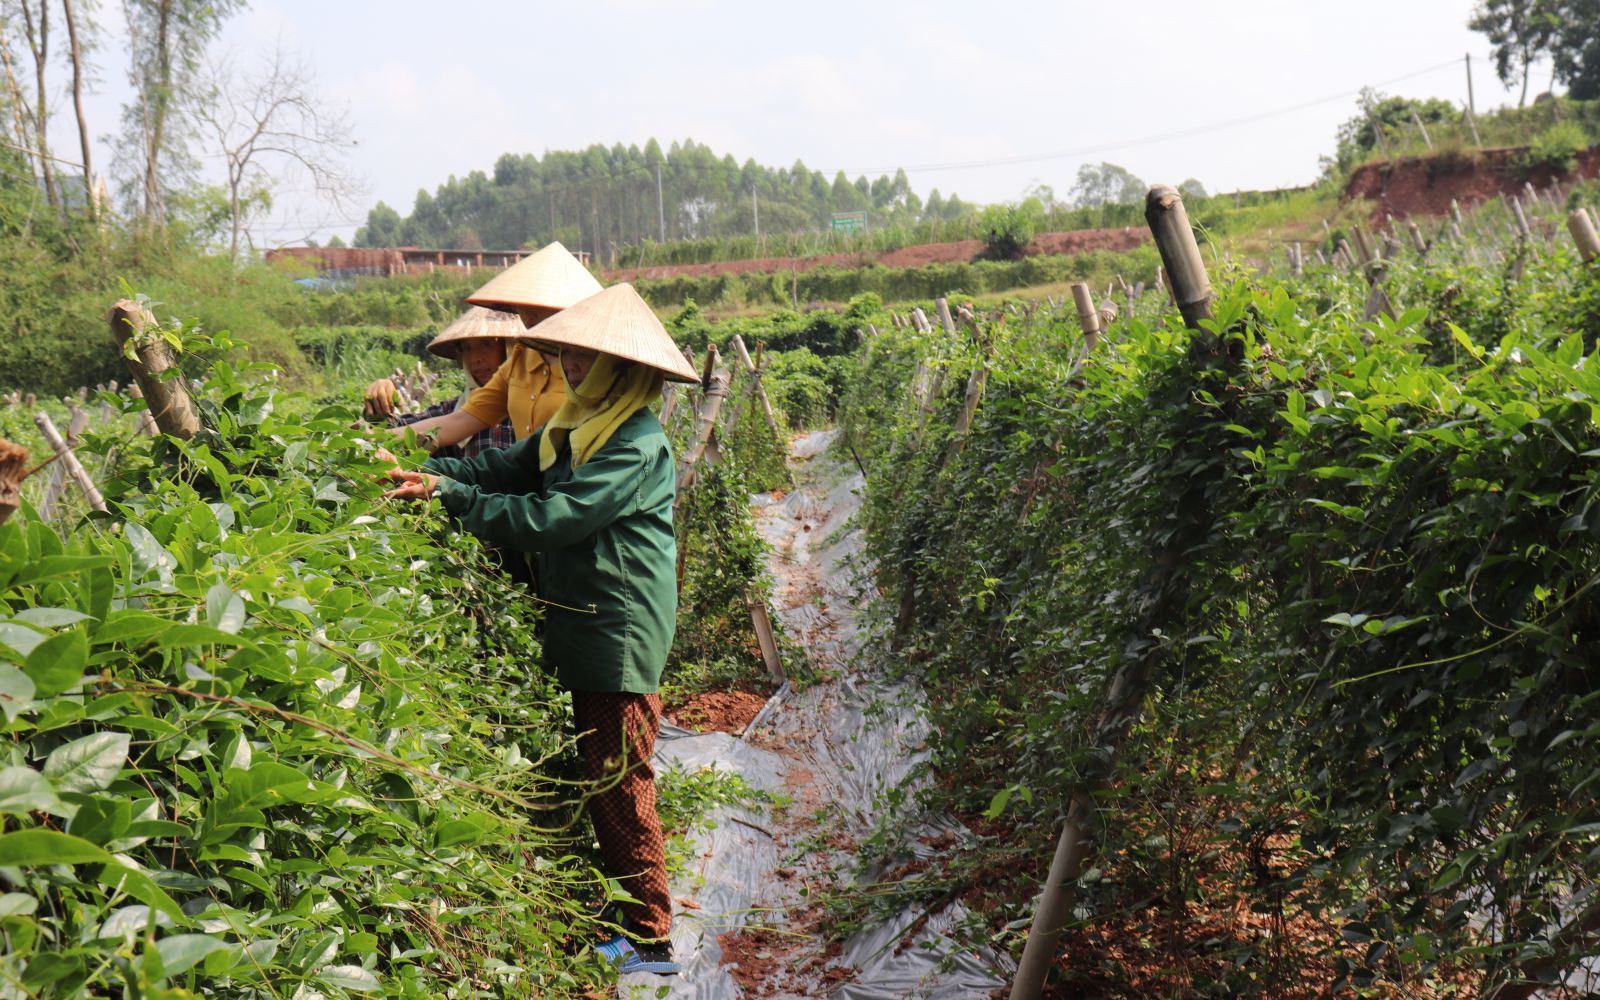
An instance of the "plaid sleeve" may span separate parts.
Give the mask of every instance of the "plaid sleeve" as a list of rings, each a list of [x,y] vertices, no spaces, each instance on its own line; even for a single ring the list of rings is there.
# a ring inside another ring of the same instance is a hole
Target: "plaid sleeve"
[[[458,397],[452,397],[416,413],[396,415],[392,418],[392,423],[397,426],[410,425],[423,420],[450,414],[455,411],[458,401]]]
[[[507,448],[516,442],[513,425],[508,418],[460,443],[457,447],[460,449],[461,457],[470,458],[485,450]]]

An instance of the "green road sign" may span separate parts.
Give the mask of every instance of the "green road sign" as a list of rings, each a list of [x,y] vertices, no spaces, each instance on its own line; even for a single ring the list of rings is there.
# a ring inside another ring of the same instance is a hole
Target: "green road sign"
[[[831,230],[838,232],[857,232],[864,231],[867,226],[867,212],[837,212],[832,214],[831,221]]]

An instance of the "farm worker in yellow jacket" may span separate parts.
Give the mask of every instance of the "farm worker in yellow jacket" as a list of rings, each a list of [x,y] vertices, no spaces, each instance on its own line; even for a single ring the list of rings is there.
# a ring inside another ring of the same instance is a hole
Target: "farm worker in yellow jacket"
[[[509,419],[515,440],[525,440],[555,413],[565,400],[563,383],[553,372],[554,356],[520,343],[511,347],[504,362],[482,387],[475,390],[465,404],[449,414],[417,422],[411,427],[431,450],[455,444]],[[600,283],[559,242],[550,244],[492,279],[466,300],[470,304],[517,314],[528,328],[602,289]]]
[[[639,901],[622,905],[624,934],[602,943],[598,949],[628,972],[676,973],[669,942],[671,914],[651,757],[660,721],[659,679],[673,641],[677,601],[673,520],[675,465],[668,439],[649,405],[658,398],[665,380],[699,381],[659,321],[631,285],[618,284],[539,324],[527,337],[542,349],[558,351],[567,401],[542,429],[507,449],[485,453],[473,460],[430,459],[422,473],[392,469],[393,497],[424,499],[437,495],[460,526],[492,544],[538,555],[541,595],[549,601],[544,658],[571,693],[586,776],[603,790],[588,801],[605,868]]]

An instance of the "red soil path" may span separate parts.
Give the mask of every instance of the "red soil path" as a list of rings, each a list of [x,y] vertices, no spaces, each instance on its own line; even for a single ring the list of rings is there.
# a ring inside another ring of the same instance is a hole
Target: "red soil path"
[[[1448,212],[1452,198],[1465,208],[1521,189],[1526,181],[1543,190],[1556,180],[1570,181],[1600,177],[1600,145],[1582,153],[1572,174],[1562,175],[1543,167],[1528,171],[1517,164],[1526,147],[1485,149],[1469,155],[1411,158],[1361,165],[1352,173],[1344,195],[1349,198],[1365,198],[1373,202],[1375,220],[1385,216],[1442,215]]]
[[[803,272],[822,267],[856,268],[877,264],[891,268],[910,268],[942,263],[964,263],[976,260],[985,248],[980,240],[962,241],[916,245],[881,253],[849,253],[800,258],[782,257],[708,263],[621,269],[605,272],[606,283],[687,276],[699,277],[722,274]],[[1130,227],[1041,234],[1033,239],[1026,251],[1027,256],[1078,254],[1094,250],[1126,251],[1148,240],[1146,229]]]

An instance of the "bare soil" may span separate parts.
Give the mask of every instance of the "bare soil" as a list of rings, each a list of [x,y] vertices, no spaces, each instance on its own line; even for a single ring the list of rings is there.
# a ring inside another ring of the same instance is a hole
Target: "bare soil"
[[[1345,191],[1346,198],[1365,198],[1373,204],[1374,218],[1446,214],[1455,199],[1463,209],[1521,189],[1526,182],[1542,190],[1557,180],[1565,182],[1600,177],[1600,145],[1581,154],[1577,166],[1570,174],[1561,175],[1547,168],[1525,169],[1519,164],[1528,147],[1509,147],[1479,150],[1469,154],[1403,158],[1395,161],[1364,164],[1353,171]]]
[[[695,277],[730,274],[788,272],[804,272],[823,267],[858,268],[876,264],[891,268],[909,268],[945,263],[967,263],[978,259],[985,248],[980,240],[967,240],[917,245],[881,253],[832,254],[809,257],[780,257],[698,264],[656,266],[608,271],[604,276],[607,283],[688,276]],[[1097,250],[1126,251],[1148,240],[1150,235],[1143,228],[1126,227],[1041,234],[1035,237],[1025,252],[1026,256],[1072,255]]]
[[[744,690],[702,692],[691,696],[682,704],[669,707],[665,713],[669,720],[680,726],[700,732],[718,731],[736,735],[742,732],[765,706],[768,695]]]

